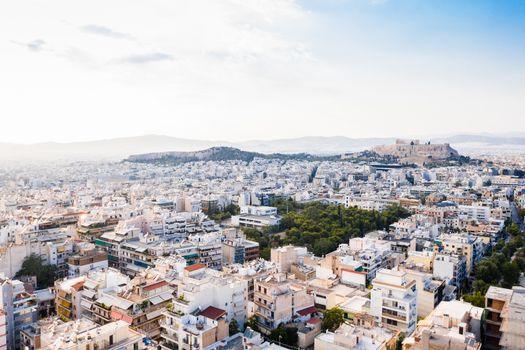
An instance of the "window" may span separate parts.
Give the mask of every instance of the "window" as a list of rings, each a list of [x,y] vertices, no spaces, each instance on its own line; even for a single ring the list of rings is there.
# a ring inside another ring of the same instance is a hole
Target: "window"
[[[110,335],[109,338],[109,344],[112,345],[113,345],[114,341],[113,335]]]

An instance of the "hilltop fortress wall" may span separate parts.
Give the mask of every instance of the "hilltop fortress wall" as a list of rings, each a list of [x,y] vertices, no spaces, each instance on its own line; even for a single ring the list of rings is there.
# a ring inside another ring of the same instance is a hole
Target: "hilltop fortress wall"
[[[407,158],[421,158],[444,159],[451,157],[455,157],[459,155],[457,151],[451,147],[448,143],[442,144],[422,144],[417,140],[406,141],[397,139],[395,144],[391,145],[382,145],[374,147],[373,151],[383,156],[388,155],[394,156],[402,159]]]

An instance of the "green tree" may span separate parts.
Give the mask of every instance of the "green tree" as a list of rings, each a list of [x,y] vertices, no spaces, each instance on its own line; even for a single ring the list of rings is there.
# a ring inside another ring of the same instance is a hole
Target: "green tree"
[[[54,265],[44,265],[40,257],[36,254],[32,254],[25,258],[23,262],[20,270],[16,273],[15,278],[19,278],[23,276],[36,276],[39,289],[47,288],[53,285],[55,280],[57,267]]]
[[[485,297],[483,292],[483,294],[479,291],[477,291],[471,294],[466,294],[462,297],[465,301],[470,303],[475,306],[480,307],[485,307]]]
[[[237,320],[234,318],[230,321],[229,326],[229,335],[231,336],[237,333],[239,333],[239,326]]]
[[[513,223],[509,225],[508,225],[506,229],[507,233],[513,236],[516,236],[520,234],[521,232],[521,231],[518,224],[514,223]]]
[[[520,275],[520,270],[518,266],[515,262],[507,262],[503,264],[501,271],[502,279],[502,284],[501,282],[502,287],[509,288],[511,288],[518,283]]]
[[[322,327],[323,330],[329,330],[333,332],[334,331],[344,322],[344,311],[338,307],[334,307],[325,311],[323,314]]]
[[[484,282],[488,284],[497,284],[501,276],[498,268],[494,262],[488,259],[480,262],[476,268],[476,277]]]
[[[281,343],[294,347],[297,345],[298,339],[298,332],[297,328],[293,327],[286,327],[280,324],[278,327],[270,332],[269,338],[271,341]]]
[[[257,319],[255,315],[252,315],[248,320],[246,324],[248,328],[249,327],[255,331],[259,331],[259,327],[257,321]]]

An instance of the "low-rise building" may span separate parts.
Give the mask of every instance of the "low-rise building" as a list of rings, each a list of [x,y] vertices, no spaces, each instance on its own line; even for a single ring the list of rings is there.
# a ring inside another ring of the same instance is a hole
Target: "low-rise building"
[[[122,321],[111,322],[105,325],[98,325],[88,319],[82,318],[75,321],[63,322],[58,319],[48,319],[42,320],[36,323],[24,325],[21,331],[21,343],[24,349],[31,350],[45,349],[46,350],[78,350],[99,349],[140,350],[145,348],[142,335],[131,329],[128,324]]]
[[[318,335],[315,339],[315,350],[387,350],[395,347],[398,332],[381,327],[371,326],[373,327],[366,327],[346,324],[342,324],[335,332],[326,331]]]
[[[466,302],[456,300],[452,301],[443,301],[424,319],[419,322],[416,330],[412,336],[407,338],[403,342],[403,350],[431,350],[435,349],[450,350],[462,349],[463,350],[478,350],[482,347],[480,340],[483,309]]]

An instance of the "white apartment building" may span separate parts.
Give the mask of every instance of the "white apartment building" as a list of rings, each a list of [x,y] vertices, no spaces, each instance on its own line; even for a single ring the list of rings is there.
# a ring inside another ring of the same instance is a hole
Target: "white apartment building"
[[[35,350],[39,349],[48,350],[87,350],[91,349],[124,350],[141,350],[145,348],[142,335],[136,331],[132,330],[126,322],[120,320],[102,325],[98,325],[87,319],[82,319],[65,323],[59,320],[47,319],[36,323],[25,325],[21,333],[21,344],[28,350]]]
[[[358,197],[346,195],[344,201],[345,207],[349,208],[350,207],[356,207],[360,209],[367,210],[371,210],[382,211],[394,204],[399,204],[399,201],[390,199],[377,198],[371,197]]]
[[[458,208],[460,217],[462,216],[472,220],[483,221],[489,221],[491,213],[491,208],[487,206],[463,205],[459,205]]]
[[[258,206],[246,205],[244,206],[240,206],[240,214],[245,214],[259,216],[276,216],[277,214],[277,209],[276,207],[264,206]]]
[[[434,258],[433,267],[433,274],[434,278],[446,280],[448,284],[455,286],[459,289],[462,283],[467,277],[466,266],[467,266],[466,259],[465,255],[449,254],[436,254]]]
[[[7,348],[7,332],[6,315],[5,311],[2,309],[0,309],[0,349],[2,349],[2,350]]]
[[[184,267],[183,276],[177,281],[171,282],[177,285],[177,298],[174,299],[174,310],[185,314],[189,314],[200,308],[202,310],[210,306],[214,306],[225,310],[225,316],[228,322],[234,317],[242,328],[247,318],[246,313],[245,287],[247,289],[247,282],[208,268],[203,264],[199,263]]]
[[[395,330],[403,332],[409,336],[415,329],[417,321],[417,295],[416,282],[409,279],[406,273],[401,271],[385,269],[380,269],[372,283],[373,286],[371,294],[370,314],[374,316],[377,322],[386,327]]]
[[[0,299],[2,303],[1,307],[5,313],[5,320],[4,324],[6,331],[7,345],[7,349],[12,350],[16,348],[20,340],[19,336],[20,330],[24,325],[37,321],[37,309],[38,307],[35,295],[27,292],[23,283],[18,280],[4,279],[6,280],[0,280]]]

